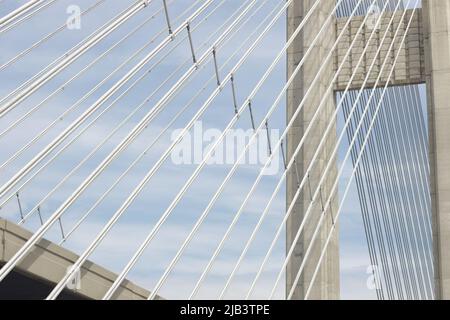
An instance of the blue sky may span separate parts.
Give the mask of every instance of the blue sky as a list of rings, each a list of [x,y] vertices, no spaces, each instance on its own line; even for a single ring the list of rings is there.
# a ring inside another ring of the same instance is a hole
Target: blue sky
[[[126,116],[161,84],[166,77],[191,56],[188,43],[185,39],[135,87],[46,169],[41,172],[21,193],[21,202],[25,212],[31,208]],[[167,161],[128,210],[90,259],[118,273],[194,169],[195,165],[175,166]],[[22,124],[0,139],[0,161],[4,162],[17,150],[79,99],[126,59],[165,27],[164,15],[159,13],[143,27],[46,103]],[[160,293],[167,298],[181,298],[188,294],[258,173],[256,166],[242,166],[232,179]],[[131,273],[128,278],[151,289],[231,166],[207,166],[193,185]],[[64,30],[15,63],[0,71],[0,97],[4,96],[76,44],[134,1],[107,1],[82,18],[80,30]],[[159,133],[173,116],[214,73],[214,65],[209,62],[150,125],[131,145],[88,189],[63,216],[63,225],[66,233],[133,160]],[[341,292],[343,298],[372,299],[376,295],[366,287],[369,262],[358,200],[354,183],[345,204],[340,226]],[[76,252],[82,251],[153,164],[170,142],[170,131],[184,126],[215,87],[215,80],[209,82],[197,101],[177,120],[168,132],[93,213],[64,246]],[[224,248],[199,294],[198,298],[216,298],[277,181],[278,176],[264,178],[248,205],[242,218]],[[0,36],[0,66],[65,22],[68,16],[65,8],[77,3],[83,11],[97,1],[58,0],[54,4],[25,23]],[[0,128],[5,127],[39,102],[160,8],[160,2],[154,0],[149,6],[71,65],[0,121]],[[242,103],[284,43],[286,21],[283,15],[235,75],[238,105]],[[141,118],[163,95],[185,71],[186,66],[167,84],[157,91],[134,117],[121,129],[47,201],[42,206],[42,215],[47,218]],[[280,221],[285,209],[283,187],[229,291],[229,298],[238,297],[245,293]],[[139,55],[118,72],[77,108],[63,119],[40,140],[4,169],[0,177],[0,183],[4,182],[18,169],[88,107],[160,41],[165,37],[164,32]],[[246,45],[233,56],[237,48],[275,7],[276,1],[262,1],[260,9],[252,19],[218,50],[218,63],[224,76],[258,34],[251,37]],[[225,19],[241,5],[242,1],[228,0],[207,20],[192,32],[198,58],[211,43],[207,38]],[[255,120],[259,123],[285,82],[285,61],[284,57],[253,101]],[[204,128],[223,128],[234,114],[230,85],[227,85],[202,118]],[[281,237],[257,288],[255,298],[267,297],[284,255],[284,237]],[[284,99],[270,119],[270,128],[283,129],[285,124]],[[16,199],[14,197],[0,212],[1,216],[15,221],[19,219]],[[168,3],[171,17],[176,17],[194,1],[179,0]],[[26,1],[5,0],[0,3],[0,17]],[[244,113],[237,124],[238,128],[251,128],[248,113]],[[62,236],[56,224],[46,237],[58,242]],[[33,230],[40,225],[35,213],[25,226]],[[347,162],[341,184],[345,184],[351,172],[351,165]],[[143,69],[148,68],[169,50],[164,50]],[[280,286],[276,296],[281,298],[284,289]],[[173,18],[172,25],[177,26],[182,22]]]

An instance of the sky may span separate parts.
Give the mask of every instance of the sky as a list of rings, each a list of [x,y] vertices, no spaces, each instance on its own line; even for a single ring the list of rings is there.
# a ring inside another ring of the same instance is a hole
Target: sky
[[[102,95],[142,58],[167,36],[166,24],[160,1],[152,1],[148,6],[83,55],[0,120],[0,128],[5,128],[38,105],[37,110],[10,131],[0,135],[1,184],[6,181]],[[42,199],[138,106],[142,105],[133,116],[49,197],[39,206],[43,219],[48,218],[114,147],[164,95],[190,67],[192,58],[188,40],[183,31],[173,43],[156,55],[133,79],[143,78],[127,91],[128,85],[105,103],[93,116],[102,115],[20,191],[19,198],[23,212],[28,212]],[[198,97],[153,145],[142,159],[87,218],[63,246],[78,253],[82,252],[168,146],[175,131],[185,126],[216,87],[215,68],[212,58],[208,60],[176,95],[137,138],[82,195],[63,215],[62,224],[65,235],[144,149],[148,147],[177,113],[198,92]],[[65,27],[16,61],[9,63],[13,57],[66,23],[73,5],[79,6],[82,12],[95,4],[94,0],[57,0],[27,21],[0,35],[0,97],[4,97],[70,49],[134,2],[106,0],[82,16],[80,28],[69,30]],[[196,164],[174,165],[168,158],[89,259],[116,272],[121,270],[176,194],[196,168]],[[166,298],[182,298],[188,295],[258,174],[260,166],[248,164],[238,168],[159,293]],[[129,275],[129,279],[149,289],[153,287],[232,166],[211,164],[205,167],[189,189]],[[348,299],[375,299],[375,292],[367,287],[369,260],[356,188],[353,182],[344,205],[339,227],[340,244],[341,297]],[[200,289],[196,298],[214,298],[218,296],[281,175],[281,171],[274,176],[264,176],[246,206],[240,219]],[[234,75],[236,102],[240,107],[283,46],[286,38],[286,19],[283,13]],[[245,295],[286,210],[284,184],[277,194],[264,222],[225,297],[236,298]],[[258,36],[282,3],[270,0],[256,1],[254,14],[216,49],[219,78],[227,74]],[[231,14],[242,12],[241,6],[248,1],[227,0],[214,2],[208,12],[192,21],[192,39],[197,60],[212,45],[216,31],[224,31],[222,25]],[[201,117],[203,130],[212,129],[210,139],[223,129],[234,115],[232,88],[228,82]],[[285,84],[286,60],[284,55],[252,101],[255,122],[259,123]],[[281,236],[255,289],[253,298],[267,298],[283,261],[285,249],[284,236]],[[178,0],[167,1],[173,30],[189,15],[182,13],[196,1]],[[269,127],[279,132],[285,128],[285,100],[284,96],[270,118]],[[15,195],[0,209],[0,216],[15,221],[21,220]],[[55,125],[15,159],[7,160],[55,120]],[[26,1],[2,0],[0,4],[1,17]],[[250,114],[246,110],[236,123],[236,128],[251,130]],[[35,231],[40,224],[36,209],[23,226]],[[61,241],[61,229],[56,223],[45,237],[56,242]],[[352,168],[350,163],[345,163],[340,188],[348,181]],[[140,52],[113,75],[107,76],[141,48]],[[275,290],[277,298],[283,298],[283,283]],[[343,158],[344,143],[339,153]],[[127,36],[135,27],[137,32]],[[106,78],[100,87],[95,86]],[[103,53],[103,58],[93,63]],[[76,136],[80,129],[68,138]]]

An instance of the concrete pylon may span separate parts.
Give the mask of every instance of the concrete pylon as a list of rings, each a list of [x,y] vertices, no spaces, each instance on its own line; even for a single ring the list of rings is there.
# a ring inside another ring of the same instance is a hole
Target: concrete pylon
[[[450,0],[422,0],[423,12],[426,66],[426,74],[430,144],[429,148],[431,179],[431,190],[433,221],[433,232],[436,299],[450,300],[450,124]]]
[[[286,275],[286,292],[290,292],[307,249],[311,241],[312,235],[322,214],[322,206],[329,197],[331,188],[336,176],[336,159],[328,159],[336,143],[336,130],[331,130],[331,134],[327,138],[326,146],[322,148],[318,159],[309,174],[309,178],[295,204],[294,210],[286,224],[287,249],[289,249],[306,212],[311,202],[311,192],[314,193],[328,161],[333,161],[333,166],[329,173],[321,190],[321,196],[313,203],[313,207],[299,241],[295,245],[294,253],[287,266]],[[301,112],[297,118],[287,137],[287,156],[290,160],[293,154],[322,98],[326,96],[327,102],[300,152],[296,157],[296,161],[287,178],[287,206],[289,206],[298,188],[298,181],[307,175],[307,169],[322,137],[328,123],[336,121],[330,117],[335,107],[334,92],[325,92],[333,75],[333,57],[327,63],[324,70],[320,75],[319,81],[314,84],[313,89],[308,96]],[[289,121],[316,76],[335,40],[335,21],[331,21],[314,45],[301,70],[288,90],[287,95],[287,120]],[[339,265],[338,232],[335,231],[310,294],[309,299],[339,299]],[[305,27],[288,50],[287,65],[287,73],[288,79],[297,66],[335,6],[335,0],[322,0],[319,6],[313,13]],[[293,299],[303,299],[309,286],[321,252],[332,223],[332,214],[336,212],[337,202],[337,195],[333,195],[332,210],[327,210],[325,219],[294,292]],[[287,24],[287,34],[288,38],[296,29],[316,0],[294,0],[288,9]]]

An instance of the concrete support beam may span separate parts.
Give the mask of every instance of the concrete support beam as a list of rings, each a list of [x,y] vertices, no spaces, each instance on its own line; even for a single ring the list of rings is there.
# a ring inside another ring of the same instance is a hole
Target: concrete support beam
[[[329,59],[324,71],[308,97],[302,111],[288,134],[287,141],[287,156],[290,160],[294,152],[322,98],[326,97],[327,101],[304,146],[296,158],[295,166],[288,175],[287,182],[287,205],[289,206],[298,188],[297,172],[300,180],[306,175],[308,167],[326,128],[327,124],[336,120],[330,117],[335,108],[334,92],[325,92],[333,75],[333,59]],[[330,193],[331,186],[335,179],[336,175],[335,159],[330,160],[330,154],[336,142],[336,130],[332,130],[327,141],[310,173],[310,178],[295,204],[294,210],[287,222],[287,247],[290,248],[298,229],[311,202],[309,189],[313,192],[318,186],[319,180],[329,160],[334,162],[332,169],[327,176],[325,184],[322,189],[322,198],[325,202]],[[287,93],[287,117],[288,122],[299,105],[335,41],[335,24],[333,20],[321,35],[320,39],[312,48],[311,53]],[[335,232],[331,241],[309,298],[314,299],[339,299],[339,255],[338,242],[339,232]],[[320,6],[316,9],[301,33],[288,50],[287,77],[291,75],[308,49],[335,5],[335,0],[322,0]],[[307,221],[301,237],[295,245],[295,250],[286,271],[286,289],[288,294],[293,286],[294,281],[312,237],[314,231],[322,214],[321,200],[313,202],[313,209]],[[329,232],[332,221],[331,216],[331,211],[327,211],[325,220],[305,266],[302,276],[295,289],[293,299],[303,299],[307,289],[311,282],[312,274],[316,268],[319,256]],[[288,38],[293,33],[316,0],[295,0],[288,9],[287,28]],[[332,203],[333,211],[336,212],[337,198],[335,194]]]
[[[381,63],[387,55],[393,59],[400,50],[399,59],[389,86],[427,83],[430,146],[431,190],[433,217],[433,232],[436,297],[443,299],[450,299],[450,103],[450,0],[423,0],[422,9],[417,10],[403,46],[394,45],[392,52],[386,51],[398,26],[403,26],[400,32],[401,37],[406,30],[406,26],[413,11],[408,9],[404,19],[394,18],[395,24],[390,27],[388,39],[368,82],[366,87],[372,87],[381,67]],[[335,120],[329,118],[334,106],[333,95],[324,91],[333,73],[341,63],[345,54],[362,22],[363,17],[354,17],[335,53],[334,60],[321,76],[320,83],[316,84],[299,117],[288,136],[287,154],[291,157],[322,97],[329,94],[328,104],[303,149],[296,160],[297,168],[288,175],[287,186],[287,205],[290,204],[297,189],[297,172],[301,181],[305,173],[327,122]],[[288,91],[287,102],[287,116],[289,121],[311,83],[337,34],[342,31],[346,18],[338,18],[314,48],[310,57]],[[337,298],[339,293],[338,241],[337,236],[332,242],[314,287],[312,298],[320,299]],[[334,4],[334,1],[325,1],[311,19],[315,23],[309,23],[288,51],[288,78],[308,48]],[[306,225],[304,234],[295,248],[294,256],[287,268],[287,291],[289,292],[310,240],[311,234],[322,211],[316,203],[310,219]],[[335,91],[344,90],[371,32],[366,26],[363,34],[345,62],[345,66],[335,84]],[[369,43],[369,48],[350,88],[359,89],[367,73],[366,69],[370,64],[377,49],[377,42],[385,32],[392,13],[386,13],[373,43]],[[295,206],[295,211],[287,224],[287,242],[288,248],[310,203],[309,184],[301,194]],[[302,299],[309,284],[313,266],[330,222],[328,221],[315,246],[296,289],[294,298]],[[297,0],[288,8],[288,37],[295,30],[314,1],[303,1]],[[311,189],[315,190],[321,172],[329,159],[328,155],[335,143],[335,136],[330,136],[325,149],[321,154],[318,163],[310,174]],[[328,184],[322,191],[324,199],[329,195]],[[378,85],[385,86],[386,75]],[[327,180],[332,181],[335,170]],[[389,61],[386,69],[390,71],[390,66]]]
[[[349,81],[351,76],[355,71],[355,67],[361,56],[364,47],[368,44],[368,49],[361,63],[351,84],[350,89],[359,89],[363,83],[378,47],[388,27],[388,35],[381,51],[377,58],[368,80],[366,87],[373,88],[386,56],[389,56],[384,72],[379,83],[379,87],[384,87],[390,70],[397,53],[400,51],[398,60],[394,68],[394,72],[391,79],[390,86],[425,83],[425,68],[424,41],[422,13],[420,8],[415,13],[409,30],[406,37],[405,44],[401,47],[395,44],[392,49],[388,53],[388,50],[393,40],[395,33],[400,24],[400,30],[396,39],[402,38],[406,31],[406,27],[411,17],[412,10],[407,10],[404,19],[401,19],[402,12],[396,11],[393,24],[388,26],[394,12],[388,12],[383,15],[380,25],[369,44],[368,41],[373,30],[368,26],[363,26],[363,32],[358,38],[348,58],[343,62],[344,57],[356,35],[357,32],[364,20],[363,16],[354,17],[349,25],[346,29],[344,35],[341,39],[335,54],[335,71],[343,63],[345,63],[335,84],[335,91],[344,91]],[[336,26],[336,31],[339,35],[343,30],[348,18],[346,17],[337,19]]]
[[[437,299],[450,300],[450,0],[422,0],[425,32],[426,79],[428,95],[429,132],[430,142],[429,150],[430,154],[431,184],[433,220],[433,235],[435,263],[435,286]]]
[[[16,267],[16,271],[22,273],[28,277],[47,283],[52,287],[64,276],[70,266],[78,259],[77,255],[44,239],[37,244],[32,252]],[[91,299],[101,299],[117,277],[117,275],[91,262],[86,262],[82,268],[80,274],[80,288],[73,291],[78,295]],[[11,222],[0,219],[0,265],[6,263],[19,249],[31,237],[32,233]],[[117,291],[113,299],[140,300],[146,299],[149,295],[148,291],[134,284],[126,279]]]

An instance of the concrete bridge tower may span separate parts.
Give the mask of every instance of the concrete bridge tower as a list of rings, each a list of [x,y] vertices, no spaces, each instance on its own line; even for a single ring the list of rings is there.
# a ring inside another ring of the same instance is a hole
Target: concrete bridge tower
[[[436,298],[441,299],[450,299],[450,0],[422,0],[422,9],[418,10],[414,22],[420,41],[408,41],[404,46],[411,46],[406,49],[405,62],[398,66],[407,70],[396,70],[395,75],[390,85],[400,85],[426,83],[427,93],[429,128],[429,150],[433,229],[435,284]],[[286,226],[287,247],[289,248],[310,203],[309,187],[315,190],[321,173],[329,159],[329,155],[336,142],[336,134],[328,135],[326,145],[321,152],[317,165],[308,173],[307,169],[328,122],[336,120],[329,117],[334,110],[334,93],[325,91],[335,71],[335,65],[332,58],[326,65],[318,83],[314,84],[314,89],[308,97],[302,111],[288,135],[287,154],[290,159],[312,117],[314,111],[322,97],[326,96],[327,102],[318,122],[301,151],[296,157],[295,168],[289,172],[287,182],[287,207],[291,204],[297,189],[298,180],[309,174],[308,183],[295,203],[295,208]],[[339,27],[338,21],[332,21],[311,50],[311,52],[287,93],[287,117],[289,121],[312,82],[325,57],[335,40]],[[339,299],[339,249],[338,232],[335,232],[315,282],[310,298],[315,299]],[[287,76],[290,76],[299,63],[337,2],[333,0],[322,0],[319,7],[310,18],[311,23],[307,23],[288,51],[287,62]],[[316,202],[301,237],[295,245],[295,249],[286,271],[286,291],[290,292],[321,210],[320,203]],[[329,213],[311,254],[295,289],[294,299],[302,299],[310,283],[316,260],[331,224],[332,215]],[[294,0],[288,9],[287,26],[287,37],[291,35],[314,4],[316,0]],[[321,196],[327,200],[336,174],[335,168],[328,173],[326,186],[321,190]],[[410,68],[410,61],[424,61],[425,68]],[[337,205],[338,195],[332,195],[332,208]],[[342,87],[344,83],[336,83],[336,91]],[[339,54],[334,58],[339,62]],[[380,81],[379,86],[386,85]],[[374,84],[368,83],[369,88]]]
[[[450,0],[422,0],[423,13],[425,46],[427,97],[429,128],[429,147],[431,179],[431,190],[433,221],[433,237],[435,265],[435,285],[436,295],[438,299],[450,300],[450,124]]]

